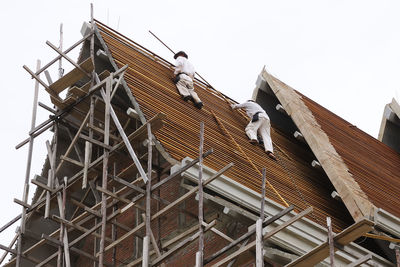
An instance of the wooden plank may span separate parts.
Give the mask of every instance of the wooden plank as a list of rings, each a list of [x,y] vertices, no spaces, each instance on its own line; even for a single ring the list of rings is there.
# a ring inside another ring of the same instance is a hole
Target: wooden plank
[[[82,71],[77,68],[75,68],[61,78],[59,79],[49,86],[50,89],[58,94],[64,90],[68,87],[74,84],[86,76]],[[79,66],[88,73],[90,73],[94,68],[93,62],[91,58],[87,58],[86,60],[82,62]]]
[[[81,87],[75,86],[69,89],[68,93],[79,98],[84,96],[88,94],[91,86],[91,81],[89,81]],[[106,78],[110,75],[110,72],[107,70],[105,70],[99,74],[99,76],[100,80],[104,80]]]
[[[334,238],[333,236],[333,241],[337,244],[344,246],[363,235],[363,234],[373,230],[374,223],[366,219],[363,219],[347,228],[338,234]],[[290,267],[294,266],[298,267],[302,266],[306,267],[307,266],[312,266],[318,263],[324,259],[329,256],[329,246],[328,242],[324,242],[307,253],[298,258],[285,266],[286,267]]]
[[[68,93],[75,97],[80,98],[86,95],[87,95],[88,91],[90,87],[90,83],[88,83],[83,86],[83,87],[74,86],[70,89],[69,89]],[[88,85],[88,86],[85,85],[89,84]],[[87,86],[87,90],[86,88]]]
[[[50,95],[50,99],[53,104],[61,110],[65,109],[67,106],[67,105],[63,103],[63,101],[59,98],[53,97],[55,96]]]
[[[68,96],[67,98],[62,101],[62,104],[66,107],[72,104],[77,100],[76,98],[72,96]]]

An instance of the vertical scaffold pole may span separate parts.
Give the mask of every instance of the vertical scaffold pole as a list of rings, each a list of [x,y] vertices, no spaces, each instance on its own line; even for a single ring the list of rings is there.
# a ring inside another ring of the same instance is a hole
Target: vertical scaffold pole
[[[112,80],[112,76],[107,78],[106,84],[105,103],[105,112],[104,135],[104,144],[108,146],[109,145],[110,119],[110,108],[111,104],[110,101]],[[106,213],[107,205],[107,196],[103,191],[102,196],[101,211],[102,217],[101,236],[100,243],[99,266],[102,267],[104,263],[104,252],[106,231],[106,227],[107,217]],[[103,166],[102,189],[107,190],[108,165],[109,152],[106,148],[104,151]]]
[[[29,144],[26,169],[23,196],[22,202],[27,203],[29,192],[29,181],[31,166],[34,138],[31,134],[29,141]],[[17,251],[16,267],[19,267],[21,263],[22,241],[22,236],[25,230],[25,224],[26,212],[25,207],[22,207],[21,222]],[[35,127],[37,111],[38,101],[38,97],[39,83],[36,79],[35,85],[33,101],[32,117],[31,122],[31,131],[33,131]],[[41,65],[41,61],[37,59],[37,66],[36,70],[38,71]]]
[[[335,266],[334,257],[335,252],[334,249],[334,244],[332,228],[331,219],[330,217],[327,217],[327,221],[328,237],[329,250],[330,258],[330,266],[333,267]]]
[[[144,239],[143,250],[143,257],[142,266],[144,267],[148,267],[150,261],[149,257],[149,253],[151,233],[151,183],[152,161],[152,141],[151,124],[149,123],[147,124],[148,144],[148,180],[146,184],[146,215],[145,219],[146,229],[146,238]]]
[[[59,50],[62,51],[63,47],[63,25],[61,22],[60,27],[60,39]],[[62,77],[64,72],[62,66],[62,57],[60,57],[59,62],[59,78],[61,78]]]
[[[262,170],[262,181],[261,200],[260,217],[258,221],[257,219],[256,226],[256,266],[258,267],[262,267],[264,266],[263,253],[264,255],[263,244],[263,229],[262,224],[264,220],[265,199],[266,183],[266,170],[264,167]]]
[[[199,197],[199,208],[198,212],[199,226],[199,248],[198,255],[196,255],[196,266],[203,266],[204,248],[204,228],[203,224],[204,220],[203,207],[203,158],[204,136],[204,122],[200,122],[200,135],[199,156],[199,183],[198,181],[199,187],[198,195]]]

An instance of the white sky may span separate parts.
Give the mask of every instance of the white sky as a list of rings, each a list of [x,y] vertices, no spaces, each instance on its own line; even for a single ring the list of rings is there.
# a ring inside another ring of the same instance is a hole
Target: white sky
[[[170,0],[122,1],[93,1],[95,17],[161,56],[172,62],[172,54],[147,32],[151,30],[174,50],[185,50],[198,72],[216,88],[232,98],[240,102],[250,98],[257,76],[265,64],[268,71],[286,83],[371,135],[377,137],[384,106],[394,97],[398,97],[400,77],[400,1],[337,0],[237,1],[232,0],[218,1],[174,1]],[[32,100],[34,83],[22,66],[26,65],[34,71],[37,59],[42,59],[42,66],[58,55],[44,43],[48,40],[58,46],[60,22],[64,24],[64,49],[81,39],[80,31],[82,22],[90,19],[90,1],[83,0],[65,1],[25,1],[4,2],[0,10],[0,23],[2,62],[0,66],[2,99],[0,107],[1,130],[0,147],[1,154],[0,207],[0,227],[20,213],[22,208],[13,202],[13,198],[21,199],[26,168],[27,146],[15,151],[15,145],[27,137],[31,122]],[[35,140],[32,169],[30,179],[36,174],[40,174],[45,157],[45,142],[52,135],[46,134]],[[0,243],[7,246],[19,221],[7,231],[0,234]],[[48,118],[48,112],[40,108],[36,125]],[[41,86],[40,102],[51,104],[48,97]],[[54,81],[58,77],[55,68],[51,73]],[[71,56],[76,60],[78,50]],[[31,185],[30,192],[36,188]]]

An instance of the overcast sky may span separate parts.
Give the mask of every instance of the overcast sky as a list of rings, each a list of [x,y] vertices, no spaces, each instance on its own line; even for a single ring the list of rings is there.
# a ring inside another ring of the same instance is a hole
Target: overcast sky
[[[94,1],[94,17],[107,24],[166,59],[172,62],[172,54],[147,32],[151,30],[174,50],[185,50],[198,72],[216,88],[232,98],[240,102],[250,98],[258,75],[265,64],[268,71],[284,82],[374,137],[377,137],[384,106],[399,95],[400,65],[400,1],[335,0],[249,1],[208,1],[170,1],[166,0],[154,1],[100,1]],[[1,158],[0,204],[1,208],[0,227],[21,212],[21,207],[13,202],[13,198],[21,199],[26,170],[27,146],[15,151],[15,145],[27,137],[30,128],[34,82],[21,66],[25,65],[34,70],[38,58],[45,64],[57,55],[46,43],[46,39],[58,46],[60,22],[64,24],[64,49],[81,39],[80,31],[82,23],[90,19],[90,1],[83,0],[65,1],[26,1],[8,1],[0,8],[0,23],[2,62],[0,66],[2,99],[0,107],[1,125],[0,152]],[[51,134],[45,134],[35,140],[32,168],[30,178],[40,173],[45,157],[45,141],[51,138]],[[0,234],[0,244],[8,245],[19,222]],[[48,118],[49,113],[40,108],[36,125]],[[49,97],[41,86],[40,101],[50,105]],[[57,71],[54,67],[51,72],[54,81],[57,77]],[[71,56],[76,59],[79,48]],[[31,185],[30,192],[36,188]],[[66,69],[70,67],[64,62]]]

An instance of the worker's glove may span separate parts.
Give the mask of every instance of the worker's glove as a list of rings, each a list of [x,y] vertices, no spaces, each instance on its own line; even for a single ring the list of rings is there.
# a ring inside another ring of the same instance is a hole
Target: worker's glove
[[[173,80],[174,84],[177,84],[178,83],[180,79],[180,75],[178,75],[174,77]]]
[[[251,122],[255,122],[259,120],[259,113],[261,112],[257,112],[257,113],[253,115]]]

